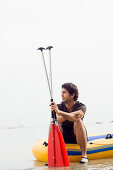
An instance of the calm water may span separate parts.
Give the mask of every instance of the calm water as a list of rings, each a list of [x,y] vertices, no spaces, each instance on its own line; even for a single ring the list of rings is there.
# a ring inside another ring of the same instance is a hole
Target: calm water
[[[7,129],[0,129],[0,170],[26,170],[45,169],[56,170],[54,169],[61,170],[69,170],[69,168],[49,168],[45,166],[43,162],[40,162],[36,160],[32,154],[32,148],[34,144],[35,141],[40,138],[47,138],[48,134],[48,127],[29,127],[31,128],[27,128]],[[113,170],[113,158],[109,158],[111,159],[92,160],[86,165],[82,165],[79,163],[71,163],[71,165],[70,170],[76,169],[80,170],[93,169],[106,169]],[[113,123],[108,123],[106,124],[99,124],[87,125],[87,129],[89,134],[94,134],[98,132],[99,133],[104,133],[113,132]]]

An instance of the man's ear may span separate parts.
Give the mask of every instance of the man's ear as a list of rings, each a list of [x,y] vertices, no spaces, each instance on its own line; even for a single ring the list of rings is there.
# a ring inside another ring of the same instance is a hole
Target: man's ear
[[[72,95],[73,99],[75,95],[75,94],[74,92]]]

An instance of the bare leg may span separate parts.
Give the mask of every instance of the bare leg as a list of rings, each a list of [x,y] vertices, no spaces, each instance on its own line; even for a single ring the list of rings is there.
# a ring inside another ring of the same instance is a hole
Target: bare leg
[[[87,142],[86,131],[83,123],[81,119],[76,122],[74,122],[74,133],[76,136],[77,143],[79,144],[82,152],[82,157],[87,157],[86,151],[87,149]]]
[[[62,134],[63,136],[63,130],[60,123],[59,122],[59,127],[60,131]]]

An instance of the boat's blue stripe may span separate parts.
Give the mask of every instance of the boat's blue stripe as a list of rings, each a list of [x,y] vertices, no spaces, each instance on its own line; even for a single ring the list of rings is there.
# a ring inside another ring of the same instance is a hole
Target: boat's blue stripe
[[[94,136],[88,137],[87,141],[96,140],[97,139],[106,138],[107,136],[107,134],[105,135]],[[113,137],[113,134],[110,135]]]
[[[113,147],[110,147],[106,148],[102,148],[100,149],[87,151],[87,154],[91,154],[101,152],[112,150],[113,150]],[[73,155],[71,156],[81,155],[81,151],[71,151],[67,150],[69,156],[70,154],[70,156]]]

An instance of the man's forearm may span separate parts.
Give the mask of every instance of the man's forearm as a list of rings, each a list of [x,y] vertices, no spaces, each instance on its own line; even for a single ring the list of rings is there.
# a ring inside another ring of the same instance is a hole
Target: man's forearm
[[[73,113],[70,113],[64,112],[60,110],[59,113],[59,115],[65,118],[65,119],[73,122],[77,120],[76,119]]]
[[[74,122],[77,121],[83,117],[84,117],[84,115],[83,111],[80,110],[69,113],[61,111],[60,109],[59,111],[59,115],[63,117],[67,120]]]
[[[58,116],[60,115],[56,114],[58,122],[59,123],[61,123],[65,121],[66,119],[62,116]]]

